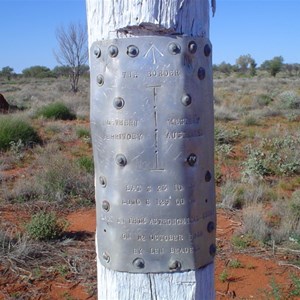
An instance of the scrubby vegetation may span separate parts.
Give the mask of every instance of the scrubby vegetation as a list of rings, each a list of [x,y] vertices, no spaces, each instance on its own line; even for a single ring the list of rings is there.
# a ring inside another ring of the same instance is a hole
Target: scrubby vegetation
[[[86,275],[88,270],[80,264],[85,261],[78,259],[79,252],[73,255],[78,241],[69,233],[63,231],[68,230],[58,221],[68,213],[82,207],[94,207],[94,170],[89,123],[89,91],[88,80],[83,81],[76,95],[69,92],[67,78],[37,78],[21,78],[13,74],[13,70],[5,68],[1,77],[0,90],[10,102],[25,108],[22,112],[0,115],[0,207],[12,206],[16,209],[29,210],[32,218],[23,219],[22,234],[11,229],[11,225],[0,223],[4,229],[0,231],[0,262],[4,264],[8,256],[15,270],[26,269],[26,263],[34,270],[33,257],[39,263],[38,267],[47,266],[48,275],[59,270],[61,274],[72,273],[73,277]],[[284,64],[275,75],[270,73],[268,69],[258,69],[250,56],[241,57],[237,65],[233,68],[225,64],[215,67],[214,95],[215,113],[215,174],[217,190],[217,206],[239,217],[241,225],[230,241],[233,252],[238,253],[257,247],[276,252],[283,248],[288,252],[287,264],[298,265],[299,261],[292,251],[300,251],[300,135],[299,131],[300,113],[300,79],[296,67],[289,69]],[[231,260],[219,278],[221,282],[229,282],[230,276],[233,270],[245,267],[239,260]],[[291,277],[292,293],[296,295],[299,291],[299,281]],[[52,252],[59,266],[51,269],[48,257]],[[72,265],[69,261],[76,261],[76,268]],[[44,210],[48,215],[39,213]]]

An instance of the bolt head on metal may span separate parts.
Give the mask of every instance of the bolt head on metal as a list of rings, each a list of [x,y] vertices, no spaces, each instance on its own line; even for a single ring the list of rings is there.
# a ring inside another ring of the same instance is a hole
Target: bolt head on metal
[[[134,46],[135,45],[131,45],[127,47],[127,55],[130,57],[134,57],[138,56],[139,52],[139,51],[138,47]]]
[[[200,67],[198,70],[198,77],[201,81],[202,80],[205,78],[206,73],[204,68]]]
[[[120,97],[116,97],[118,98],[115,98],[113,104],[116,109],[122,109],[124,107],[125,103],[124,99]]]
[[[101,55],[101,50],[97,45],[94,49],[94,52],[93,52],[96,58],[99,58]]]
[[[207,227],[207,231],[210,233],[214,231],[215,229],[215,223],[212,221],[208,223]]]
[[[103,210],[107,211],[107,213],[110,209],[110,203],[107,201],[105,199],[102,203],[102,206]]]
[[[191,41],[188,46],[189,52],[193,54],[195,54],[197,50],[197,45],[195,41]]]
[[[110,257],[107,252],[104,252],[102,255],[102,257],[106,263],[109,263],[110,261]]]
[[[212,176],[210,172],[208,170],[205,175],[205,180],[206,182],[210,182],[212,178]]]
[[[99,86],[102,86],[104,83],[104,79],[103,75],[99,74],[97,77],[97,82]]]
[[[172,261],[169,265],[170,272],[171,271],[176,271],[181,269],[181,264],[180,262],[176,260],[177,261]]]
[[[178,44],[174,43],[170,43],[168,47],[169,52],[173,55],[179,54],[181,50],[180,46]]]
[[[209,252],[211,256],[215,256],[216,254],[216,245],[215,244],[211,244],[209,250]]]
[[[190,166],[194,166],[195,165],[197,160],[197,156],[193,153],[192,154],[191,153],[187,159],[187,161]]]
[[[117,165],[122,166],[120,167],[124,167],[127,163],[127,160],[125,156],[122,154],[118,154],[116,157],[116,161]]]
[[[133,262],[134,267],[138,269],[143,269],[145,266],[145,261],[141,258],[136,258]]]
[[[99,179],[100,184],[104,189],[106,187],[107,183],[106,178],[102,176],[100,176]]]
[[[117,56],[119,51],[118,52],[118,48],[114,45],[111,45],[108,49],[109,54],[111,57],[115,57]]]
[[[208,44],[207,43],[204,47],[204,54],[207,58],[211,53],[211,46]]]
[[[186,94],[182,97],[182,103],[184,106],[188,106],[192,103],[192,99],[190,95]]]

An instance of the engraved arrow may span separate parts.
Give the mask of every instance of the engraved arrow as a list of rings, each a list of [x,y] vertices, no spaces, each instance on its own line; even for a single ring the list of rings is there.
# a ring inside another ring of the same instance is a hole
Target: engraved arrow
[[[146,58],[147,57],[152,54],[153,64],[156,64],[157,59],[157,55],[160,55],[162,57],[164,56],[162,52],[158,49],[157,48],[155,45],[152,45],[148,50],[145,55],[144,57]]]

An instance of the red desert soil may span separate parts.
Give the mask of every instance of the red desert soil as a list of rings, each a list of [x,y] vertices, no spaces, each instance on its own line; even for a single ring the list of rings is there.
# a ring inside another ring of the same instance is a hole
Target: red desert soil
[[[215,281],[216,289],[216,299],[280,299],[268,296],[267,291],[271,291],[271,285],[272,281],[277,283],[286,290],[289,290],[289,279],[292,273],[298,276],[300,275],[299,270],[278,263],[278,257],[274,258],[270,253],[260,248],[254,248],[250,251],[243,253],[237,253],[233,248],[230,242],[233,232],[237,230],[241,225],[235,214],[226,212],[222,210],[218,210],[217,246],[220,249],[215,261],[216,269]],[[31,287],[38,290],[36,291],[48,296],[44,298],[37,297],[36,299],[75,299],[77,300],[90,299],[96,300],[95,294],[91,297],[80,282],[76,283],[67,282],[57,276],[54,280],[50,281],[41,282],[37,285]],[[84,209],[70,213],[67,217],[69,224],[68,232],[95,232],[96,224],[96,220],[95,209]],[[8,291],[17,293],[22,290],[22,282],[10,281],[4,287],[1,279],[0,281],[0,291],[4,288]],[[13,222],[13,215],[10,209],[1,212],[1,218],[7,218],[8,222]],[[239,262],[239,266],[232,267],[230,263],[231,261]],[[281,262],[286,258],[282,257]],[[0,299],[6,299],[1,297],[0,293]],[[300,299],[294,297],[293,299]],[[221,280],[223,274],[223,280]]]

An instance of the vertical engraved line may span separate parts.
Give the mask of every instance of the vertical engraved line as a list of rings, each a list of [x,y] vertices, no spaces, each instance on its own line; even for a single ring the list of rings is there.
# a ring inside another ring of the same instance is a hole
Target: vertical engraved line
[[[158,169],[158,164],[159,160],[158,159],[159,155],[158,148],[158,126],[157,109],[157,92],[156,87],[153,88],[154,104],[154,114],[155,132],[155,168]]]

